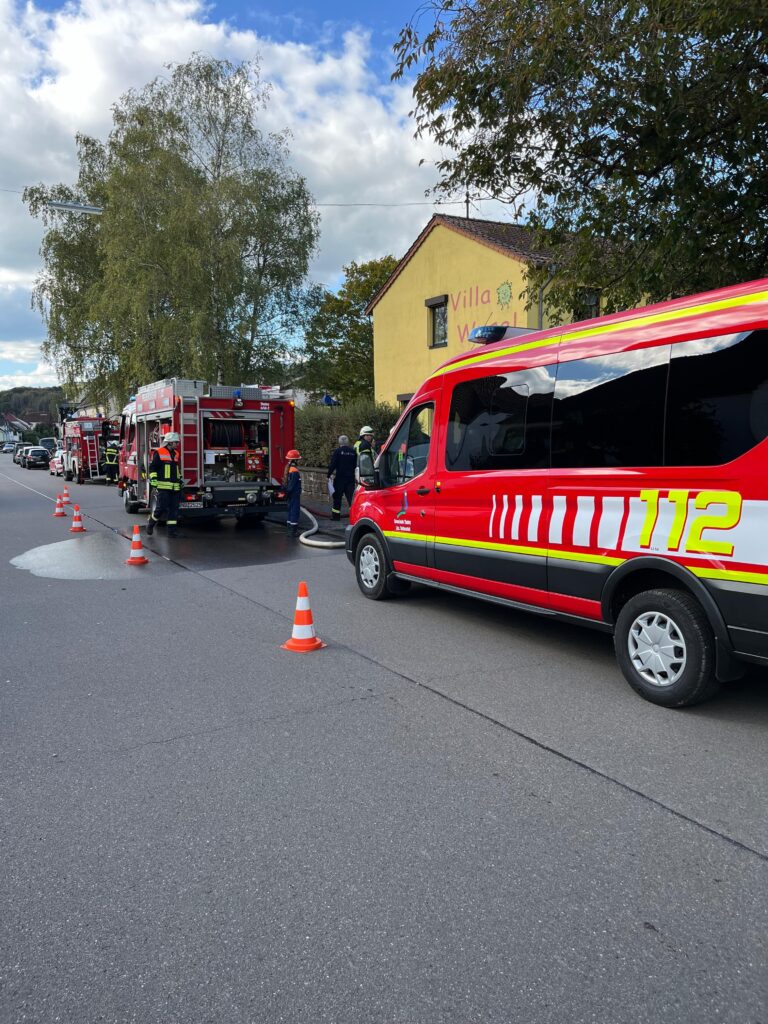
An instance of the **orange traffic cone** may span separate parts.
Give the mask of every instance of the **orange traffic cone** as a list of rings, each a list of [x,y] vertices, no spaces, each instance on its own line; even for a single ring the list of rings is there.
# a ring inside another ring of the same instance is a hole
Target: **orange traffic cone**
[[[133,528],[133,536],[131,546],[130,556],[125,562],[126,565],[141,565],[148,564],[149,560],[143,555],[143,548],[140,535],[140,528],[137,523]]]
[[[316,636],[312,614],[309,601],[308,590],[306,582],[299,582],[298,593],[292,635],[290,639],[280,647],[284,649],[301,653],[306,653],[321,649],[327,646]]]
[[[73,508],[74,512],[73,522],[69,532],[79,533],[82,532],[86,532],[82,522],[79,505],[75,504]]]
[[[57,498],[55,510],[52,516],[55,517],[66,517],[66,513],[63,507],[62,496],[57,494]]]
[[[71,505],[71,499],[66,484],[63,488],[62,503],[64,505]]]

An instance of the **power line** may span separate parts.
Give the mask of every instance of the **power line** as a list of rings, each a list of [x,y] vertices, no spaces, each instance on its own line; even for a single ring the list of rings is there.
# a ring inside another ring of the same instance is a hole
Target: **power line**
[[[421,201],[395,202],[367,202],[315,203],[314,206],[321,208],[393,208],[423,206],[436,206],[463,205],[466,200],[432,200],[434,201],[425,200]],[[1,192],[23,195],[23,190],[0,187]],[[477,197],[471,200],[472,203],[491,201],[491,197]]]

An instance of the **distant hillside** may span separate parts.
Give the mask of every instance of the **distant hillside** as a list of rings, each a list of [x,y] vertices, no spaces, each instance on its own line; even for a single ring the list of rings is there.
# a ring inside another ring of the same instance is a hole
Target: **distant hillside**
[[[64,390],[59,387],[18,387],[0,392],[0,413],[9,412],[28,422],[58,422],[57,403],[64,401]]]

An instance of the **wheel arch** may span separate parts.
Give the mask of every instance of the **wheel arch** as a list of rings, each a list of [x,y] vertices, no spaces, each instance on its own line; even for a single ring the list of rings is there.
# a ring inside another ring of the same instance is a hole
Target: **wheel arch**
[[[361,538],[366,533],[373,533],[380,542],[391,565],[392,561],[388,543],[386,538],[377,524],[372,520],[366,518],[358,521],[352,528],[350,536],[350,549],[354,554]]]
[[[685,590],[697,600],[703,609],[715,637],[716,657],[716,674],[721,681],[737,678],[743,673],[743,667],[733,655],[733,646],[725,621],[715,600],[701,581],[685,567],[666,559],[649,556],[628,559],[615,569],[605,584],[601,600],[601,607],[604,620],[614,627],[620,610],[627,600],[644,591],[664,587]]]

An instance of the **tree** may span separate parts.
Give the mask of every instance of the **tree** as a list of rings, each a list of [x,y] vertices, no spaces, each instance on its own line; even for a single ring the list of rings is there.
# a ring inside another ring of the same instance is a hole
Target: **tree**
[[[601,289],[607,309],[620,308],[647,299],[660,299],[759,277],[768,273],[768,62],[765,6],[756,0],[723,5],[716,0],[605,0],[444,0],[433,4],[426,33],[412,23],[403,29],[396,45],[397,77],[420,67],[414,91],[417,134],[429,134],[451,151],[438,164],[441,191],[454,192],[469,188],[530,210],[530,223],[545,236],[558,272],[548,295],[557,309],[572,307],[579,286]],[[548,270],[540,268],[529,285],[529,300]]]
[[[369,300],[382,286],[398,264],[396,257],[390,255],[358,264],[353,262],[344,267],[345,278],[337,294],[328,291],[320,292],[316,297],[316,310],[309,320],[305,341],[304,362],[299,380],[304,389],[316,394],[328,393],[345,402],[355,399],[372,399],[374,386],[373,375],[373,330],[370,318],[364,311]]]
[[[169,78],[157,78],[139,91],[128,91],[113,108],[113,129],[106,143],[78,135],[79,176],[76,186],[33,187],[24,194],[32,213],[43,218],[47,228],[41,250],[44,268],[35,288],[34,302],[44,317],[49,334],[44,350],[68,382],[86,382],[91,397],[123,396],[137,384],[173,375],[235,382],[273,379],[292,340],[288,318],[318,239],[318,219],[304,180],[289,165],[286,135],[265,135],[257,126],[257,111],[268,99],[254,62],[237,65],[195,54],[187,63],[173,67]],[[100,218],[50,213],[48,200],[76,198],[105,208]]]

